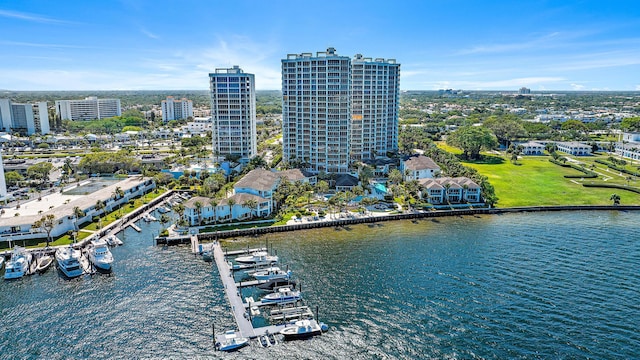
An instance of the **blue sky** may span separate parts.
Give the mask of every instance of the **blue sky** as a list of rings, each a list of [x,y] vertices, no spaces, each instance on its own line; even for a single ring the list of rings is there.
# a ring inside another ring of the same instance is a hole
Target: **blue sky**
[[[150,0],[128,1],[60,1],[0,0],[0,89],[19,90],[119,90],[208,89],[208,74],[216,68],[237,65],[256,76],[256,89],[280,89],[280,60],[290,53],[323,51],[331,45],[342,55],[352,56],[359,53],[369,57],[395,58],[401,65],[401,89],[434,90],[446,88],[476,90],[514,90],[524,86],[537,90],[640,90],[640,1],[599,0],[595,1],[430,1],[278,1]]]

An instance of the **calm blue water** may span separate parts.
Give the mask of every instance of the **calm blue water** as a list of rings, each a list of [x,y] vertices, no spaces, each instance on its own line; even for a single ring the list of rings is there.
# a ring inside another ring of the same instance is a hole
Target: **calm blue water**
[[[215,267],[193,257],[186,246],[164,249],[153,245],[152,238],[161,225],[141,223],[142,235],[130,229],[124,235],[125,246],[113,249],[116,270],[113,276],[93,276],[71,281],[62,280],[54,271],[13,282],[0,282],[0,311],[3,330],[0,334],[0,357],[61,359],[88,358],[320,358],[338,359],[511,358],[594,358],[598,359],[637,358],[640,353],[640,336],[636,328],[640,321],[640,242],[637,228],[640,212],[571,212],[563,213],[537,213],[397,222],[271,235],[226,243],[230,249],[264,244],[267,239],[301,282],[308,303],[320,306],[320,320],[332,326],[330,332],[308,341],[284,343],[268,350],[253,346],[232,354],[217,354],[211,348],[211,324],[219,331],[234,324]]]

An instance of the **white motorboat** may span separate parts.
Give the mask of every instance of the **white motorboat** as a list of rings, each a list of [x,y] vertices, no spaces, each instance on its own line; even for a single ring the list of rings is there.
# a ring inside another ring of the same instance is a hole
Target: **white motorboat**
[[[80,263],[81,251],[74,249],[72,246],[59,248],[56,252],[55,256],[57,263],[58,269],[60,269],[66,277],[70,278],[74,278],[82,275],[84,271]]]
[[[88,249],[88,253],[90,262],[98,269],[106,271],[110,271],[113,260],[113,257],[107,245],[106,241],[102,239],[92,240]]]
[[[143,220],[146,222],[150,222],[157,221],[157,219],[153,216],[149,214],[145,214],[143,217]]]
[[[279,332],[284,336],[284,340],[290,340],[303,339],[322,334],[322,330],[320,325],[314,320],[298,320],[292,326],[287,326]]]
[[[289,279],[292,273],[291,270],[285,272],[278,267],[271,267],[261,270],[248,272],[249,275],[253,277],[257,280],[264,280],[285,279]]]
[[[269,294],[265,295],[262,299],[262,303],[280,304],[293,303],[298,301],[302,299],[302,295],[300,291],[294,291],[287,287],[284,287],[277,290],[279,291]]]
[[[37,260],[37,265],[36,272],[40,273],[44,273],[50,266],[53,262],[53,257],[49,255],[41,255]]]
[[[108,245],[113,247],[121,245],[123,245],[123,242],[118,238],[114,235],[110,235],[105,238],[104,239],[104,240],[107,244]]]
[[[228,330],[230,331],[225,332],[224,338],[222,341],[215,344],[217,349],[220,351],[233,351],[241,348],[249,344],[249,339],[243,337],[239,334],[232,330]]]
[[[0,268],[1,270],[4,265],[5,261],[5,260],[4,256],[0,256]]]
[[[32,255],[26,249],[22,247],[16,246],[13,251],[11,255],[11,259],[6,263],[5,273],[4,278],[8,280],[11,279],[17,279],[22,277],[28,272],[32,259]]]
[[[271,256],[265,251],[258,251],[260,252],[255,252],[248,256],[236,257],[235,261],[239,263],[259,265],[266,265],[273,264],[278,262],[278,256]]]
[[[158,210],[161,214],[164,214],[170,211],[171,210],[166,207],[159,207]]]

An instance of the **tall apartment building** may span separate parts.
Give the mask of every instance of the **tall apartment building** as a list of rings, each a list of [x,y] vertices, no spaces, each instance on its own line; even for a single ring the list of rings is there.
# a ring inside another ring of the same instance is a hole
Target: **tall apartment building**
[[[42,134],[46,134],[50,132],[47,103],[45,102],[39,102],[31,104],[12,103],[10,99],[0,99],[0,131],[13,132],[17,132],[24,135],[30,135],[38,133]]]
[[[215,156],[238,156],[245,161],[256,155],[257,151],[255,81],[254,74],[245,73],[237,66],[228,69],[220,68],[209,74],[210,83],[212,129],[212,141]]]
[[[334,48],[330,48],[325,52],[317,52],[314,57],[312,53],[290,54],[282,60],[283,128],[283,160],[292,163],[297,163],[307,170],[318,172],[347,173],[349,165],[350,143],[350,57],[337,55]]]
[[[352,61],[351,74],[351,153],[352,159],[360,160],[373,158],[377,155],[384,155],[388,152],[398,150],[398,145],[399,83],[399,76],[400,66],[394,59],[366,58],[358,53]]]
[[[118,116],[121,116],[121,105],[119,99],[99,99],[96,97],[88,97],[83,100],[61,100],[55,101],[56,115],[60,117],[63,120],[90,120],[101,119]]]
[[[282,62],[283,126],[283,161],[300,164],[307,170],[315,172],[344,173],[349,172],[349,160],[365,159],[397,149],[398,126],[399,78],[399,64],[391,60],[365,58],[358,54],[353,60],[345,56],[339,56],[334,48],[329,48],[326,52],[290,54]]]
[[[162,112],[162,116],[163,122],[167,122],[173,120],[179,120],[186,119],[194,116],[193,111],[193,101],[183,98],[180,100],[175,100],[173,96],[168,96],[166,100],[162,100],[161,104]]]

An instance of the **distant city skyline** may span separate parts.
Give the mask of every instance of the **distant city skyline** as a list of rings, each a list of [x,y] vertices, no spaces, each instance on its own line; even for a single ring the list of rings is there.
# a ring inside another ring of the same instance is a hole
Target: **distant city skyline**
[[[229,68],[236,65],[255,75],[256,90],[277,90],[281,88],[281,59],[313,49],[336,48],[340,54],[352,57],[357,53],[395,59],[402,64],[401,90],[463,89],[468,90],[517,90],[524,86],[534,91],[589,90],[600,91],[609,90],[640,91],[640,4],[634,1],[565,1],[561,2],[459,1],[454,3],[429,1],[330,1],[302,4],[291,1],[180,2],[142,0],[89,2],[36,0],[30,1],[0,2],[0,60],[0,90],[208,90],[208,74],[218,68]]]

